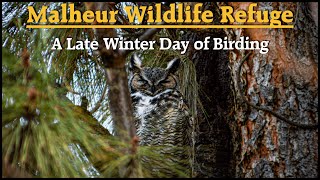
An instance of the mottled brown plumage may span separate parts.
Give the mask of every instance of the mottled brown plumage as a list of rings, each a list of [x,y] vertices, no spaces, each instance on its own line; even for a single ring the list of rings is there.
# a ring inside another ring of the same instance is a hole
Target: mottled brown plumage
[[[177,76],[175,74],[179,66],[180,61],[179,59],[175,59],[169,62],[166,69],[156,67],[154,68],[141,66],[141,60],[135,55],[131,58],[130,67],[130,74],[129,85],[134,109],[135,121],[140,146],[151,146],[157,148],[156,152],[163,157],[167,164],[157,165],[153,162],[151,158],[147,156],[143,157],[143,161],[147,167],[149,167],[152,172],[152,176],[178,177],[183,176],[180,172],[190,175],[190,165],[191,129],[191,118],[188,111],[188,107],[185,102],[182,95],[179,90],[179,84]]]

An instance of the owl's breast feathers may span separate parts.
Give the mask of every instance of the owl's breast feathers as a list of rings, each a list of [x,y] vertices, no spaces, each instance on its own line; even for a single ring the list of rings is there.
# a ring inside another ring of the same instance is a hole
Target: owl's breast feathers
[[[187,106],[180,92],[176,90],[168,89],[154,96],[150,96],[143,94],[140,92],[136,92],[131,95],[133,103],[134,111],[136,122],[137,134],[140,138],[140,145],[167,145],[171,146],[178,145],[187,145],[189,140],[190,118]]]
[[[143,163],[145,163],[145,168],[152,168],[152,174],[156,177],[160,174],[166,174],[166,177],[179,177],[177,170],[185,172],[186,175],[190,175],[191,147],[190,149],[191,135],[191,118],[188,111],[188,108],[180,92],[176,90],[168,89],[154,96],[149,96],[137,91],[131,95],[134,109],[134,113],[136,122],[135,123],[137,130],[137,134],[139,138],[139,144],[143,146],[152,146],[158,154],[162,156],[163,161],[166,165],[161,164],[157,165],[154,164],[153,156],[147,156],[142,158]]]

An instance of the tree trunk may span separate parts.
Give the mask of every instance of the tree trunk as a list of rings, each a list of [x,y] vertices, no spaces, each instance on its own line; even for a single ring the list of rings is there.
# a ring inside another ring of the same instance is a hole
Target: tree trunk
[[[294,14],[294,29],[240,29],[226,30],[229,39],[238,40],[240,36],[247,36],[252,40],[269,40],[269,52],[264,55],[259,53],[259,50],[254,51],[243,65],[240,77],[242,85],[242,90],[237,89],[237,70],[239,63],[246,53],[244,51],[232,50],[229,55],[230,66],[232,74],[232,79],[237,97],[242,96],[254,105],[267,107],[280,114],[288,120],[301,124],[317,124],[318,120],[318,51],[318,28],[307,3],[258,3],[258,10],[291,10]],[[318,177],[318,129],[303,129],[290,125],[266,111],[259,110],[236,100],[235,122],[230,124],[233,133],[234,155],[236,163],[236,177]],[[240,9],[247,10],[250,3],[228,3],[233,6],[235,12]]]
[[[232,156],[231,132],[228,126],[228,121],[232,121],[233,117],[230,116],[233,105],[233,98],[231,88],[230,89],[231,77],[228,65],[228,51],[198,51],[191,49],[188,50],[188,55],[195,65],[196,71],[197,81],[200,87],[199,94],[200,99],[205,111],[201,110],[201,106],[199,103],[197,112],[198,112],[195,134],[195,157],[193,170],[194,177],[228,177],[233,176],[232,173],[234,170],[231,156]],[[195,32],[189,31],[183,38],[190,41],[191,45],[195,41],[199,40],[203,41],[207,36],[214,38],[223,38],[225,35],[223,31],[213,32]],[[208,48],[213,48],[213,44],[211,43]]]

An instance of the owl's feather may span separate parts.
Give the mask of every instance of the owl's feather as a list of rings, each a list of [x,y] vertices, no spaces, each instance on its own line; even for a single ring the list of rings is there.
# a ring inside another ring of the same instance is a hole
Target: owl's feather
[[[141,59],[140,61],[136,55],[131,61],[131,67],[139,67],[134,69],[136,70],[131,72],[131,77],[129,82],[134,110],[136,128],[139,139],[139,145],[144,146],[161,147],[156,151],[165,158],[167,162],[172,164],[169,167],[156,166],[149,157],[144,157],[143,160],[146,164],[153,164],[150,167],[155,177],[162,173],[168,175],[165,177],[179,177],[179,173],[173,171],[174,168],[179,169],[187,174],[190,174],[190,159],[191,131],[191,118],[189,114],[189,110],[179,89],[178,79],[175,75],[180,63],[179,59],[174,59],[168,64],[166,69],[159,68],[141,67]]]
[[[175,172],[171,172],[170,169],[178,167],[176,166],[181,166],[180,170],[184,171],[187,174],[189,174],[190,142],[191,137],[190,128],[190,118],[187,107],[181,95],[178,91],[169,89],[162,92],[154,96],[145,95],[140,92],[133,93],[132,96],[136,121],[137,134],[140,140],[140,146],[151,146],[164,147],[157,150],[158,152],[165,157],[168,161],[172,161],[174,167],[169,167],[165,168],[154,166],[153,165],[152,170],[158,172],[166,173],[167,176],[174,177],[178,176]],[[144,158],[145,162],[149,160],[148,158]]]

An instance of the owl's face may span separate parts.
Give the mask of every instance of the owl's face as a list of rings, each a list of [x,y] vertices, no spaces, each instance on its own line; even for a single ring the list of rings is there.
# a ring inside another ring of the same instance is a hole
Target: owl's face
[[[129,69],[131,73],[130,84],[131,92],[140,92],[150,96],[154,96],[168,89],[172,89],[173,90],[178,89],[178,79],[175,74],[178,69],[180,63],[180,59],[174,59],[170,61],[165,69],[157,67],[153,68],[149,67],[142,67],[141,59],[134,54],[131,58]]]

